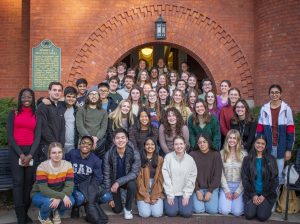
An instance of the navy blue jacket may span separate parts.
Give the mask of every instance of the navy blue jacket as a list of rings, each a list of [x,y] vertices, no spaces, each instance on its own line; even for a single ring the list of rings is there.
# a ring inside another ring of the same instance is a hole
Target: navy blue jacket
[[[100,185],[103,181],[103,179],[102,160],[98,158],[95,154],[91,152],[88,157],[84,158],[84,160],[81,156],[80,151],[79,149],[74,149],[65,155],[65,159],[70,162],[72,163],[74,171],[74,181],[75,185],[77,185],[86,180],[90,175],[94,175],[98,185]]]

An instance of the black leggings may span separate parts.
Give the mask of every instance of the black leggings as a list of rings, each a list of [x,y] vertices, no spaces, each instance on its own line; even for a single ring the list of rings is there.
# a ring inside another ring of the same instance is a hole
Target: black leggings
[[[34,166],[23,167],[19,165],[19,157],[15,151],[11,148],[10,147],[9,155],[10,165],[12,174],[13,184],[13,193],[15,209],[17,217],[19,222],[23,222],[26,217],[29,208],[31,203],[30,196],[30,194],[34,180],[34,176],[35,168]],[[30,151],[31,146],[20,146],[21,149],[25,155],[28,155]]]
[[[253,202],[254,201],[250,200],[246,203],[245,202],[244,212],[246,219],[251,219],[256,218],[261,221],[265,221],[269,219],[272,213],[271,211],[274,204],[274,203],[269,202],[266,198],[261,204],[257,206],[258,205],[253,204]]]

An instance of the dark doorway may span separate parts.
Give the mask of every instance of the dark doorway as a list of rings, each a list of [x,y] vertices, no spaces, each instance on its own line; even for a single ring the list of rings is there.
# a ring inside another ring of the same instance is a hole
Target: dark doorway
[[[126,63],[128,68],[136,68],[138,63],[138,59],[144,59],[147,61],[149,69],[154,66],[157,66],[157,62],[159,58],[163,58],[165,63],[169,69],[178,71],[180,75],[181,69],[180,67],[182,62],[187,62],[189,66],[189,72],[194,74],[197,76],[199,83],[203,79],[208,77],[206,73],[200,64],[194,58],[184,51],[179,48],[174,47],[170,45],[154,44],[149,45],[144,45],[143,47],[139,47],[134,49],[126,56],[120,60]]]

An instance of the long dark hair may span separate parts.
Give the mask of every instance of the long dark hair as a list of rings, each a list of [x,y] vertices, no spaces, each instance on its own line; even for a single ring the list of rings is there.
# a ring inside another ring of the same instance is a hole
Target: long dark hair
[[[148,137],[145,139],[144,146],[143,150],[141,150],[141,167],[144,168],[146,167],[148,163],[147,154],[145,147],[146,142],[149,140],[150,140],[154,143],[155,147],[155,151],[153,152],[152,159],[152,167],[155,168],[157,167],[158,163],[158,158],[159,154],[157,149],[157,145],[155,141],[152,137]]]
[[[23,88],[19,93],[18,98],[17,109],[18,113],[21,113],[22,111],[22,103],[21,98],[24,92],[28,91],[31,94],[32,98],[32,103],[31,105],[32,113],[35,114],[36,107],[35,100],[35,94],[33,90],[29,88]]]
[[[256,176],[257,176],[256,165],[257,151],[256,153],[255,142],[260,139],[261,139],[265,141],[265,143],[267,143],[266,138],[264,135],[257,135],[255,139],[251,150],[250,151],[248,155],[248,158],[250,162],[250,166],[249,169],[251,170],[250,174],[251,180],[255,180]],[[270,169],[270,166],[267,166],[267,169],[263,168],[262,167],[262,172],[263,180],[267,177],[270,177],[276,175],[277,169],[276,167],[276,170]],[[268,151],[266,147],[263,152],[262,151],[262,166],[264,166],[263,164],[267,164],[270,163],[270,158],[271,156]],[[266,146],[267,148],[267,145]]]
[[[153,136],[153,126],[151,124],[151,118],[150,114],[145,107],[143,107],[139,110],[137,118],[137,122],[136,126],[139,133],[141,132],[141,128],[140,119],[141,113],[144,112],[146,113],[149,120],[148,130],[147,137]]]

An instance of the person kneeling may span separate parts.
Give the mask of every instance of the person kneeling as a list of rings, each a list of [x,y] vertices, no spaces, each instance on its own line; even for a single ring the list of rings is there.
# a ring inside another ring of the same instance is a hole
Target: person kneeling
[[[122,128],[114,130],[113,139],[114,143],[110,150],[106,152],[104,159],[104,182],[105,188],[107,192],[112,192],[113,200],[110,201],[109,204],[112,208],[113,212],[118,213],[122,212],[123,208],[120,188],[127,190],[125,206],[124,211],[124,219],[132,219],[133,217],[131,209],[132,209],[132,205],[136,192],[136,185],[135,181],[140,169],[141,165],[140,153],[128,144],[128,134],[126,130]]]
[[[74,175],[73,171],[72,164],[67,161],[62,160],[63,156],[63,149],[61,143],[54,142],[49,145],[48,152],[48,157],[49,159],[43,162],[38,166],[36,174],[36,180],[31,193],[32,197],[32,203],[40,209],[38,217],[39,221],[43,224],[60,224],[61,220],[60,216],[63,215],[66,209],[70,209],[74,204],[75,201],[72,195],[74,184]],[[49,219],[52,214],[52,221]]]
[[[141,151],[142,168],[137,179],[137,196],[136,194],[137,201],[137,205],[140,216],[146,218],[151,216],[155,217],[159,217],[163,215],[163,183],[162,170],[163,158],[160,156],[158,154],[157,146],[153,138],[149,137],[150,138],[146,138],[144,145],[144,150]]]
[[[190,217],[192,214],[192,210],[193,210],[191,197],[193,193],[195,187],[195,183],[197,175],[197,168],[195,163],[192,157],[186,153],[187,144],[182,136],[176,136],[173,141],[174,145],[174,151],[167,154],[164,160],[162,171],[163,176],[164,180],[163,186],[167,197],[164,202],[165,212],[166,216],[173,217],[179,214],[184,217]]]
[[[79,145],[79,149],[73,149],[68,153],[66,155],[66,159],[72,163],[74,170],[74,181],[75,185],[74,188],[73,195],[75,199],[75,205],[72,210],[71,218],[79,218],[79,207],[83,205],[85,209],[87,220],[92,223],[96,223],[103,224],[108,222],[108,218],[102,209],[98,204],[108,202],[102,199],[108,197],[107,201],[111,199],[111,194],[105,193],[102,186],[103,182],[102,160],[98,158],[95,154],[91,152],[92,148],[94,144],[94,140],[92,136],[87,135],[82,137]]]

